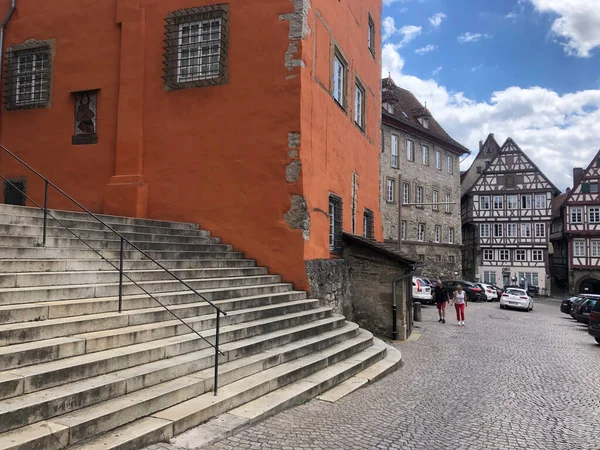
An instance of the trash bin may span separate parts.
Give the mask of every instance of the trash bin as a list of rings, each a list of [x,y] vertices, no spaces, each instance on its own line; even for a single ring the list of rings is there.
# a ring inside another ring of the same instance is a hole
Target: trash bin
[[[415,322],[419,322],[422,321],[421,303],[419,302],[414,302],[413,305],[414,311],[413,318]]]

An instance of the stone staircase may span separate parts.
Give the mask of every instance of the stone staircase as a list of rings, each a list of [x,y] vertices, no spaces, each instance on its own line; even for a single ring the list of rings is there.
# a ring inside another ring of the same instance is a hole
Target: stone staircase
[[[22,450],[87,449],[139,449],[145,445],[166,440],[225,412],[238,416],[246,424],[307,400],[337,385],[357,386],[351,379],[373,380],[398,368],[400,353],[325,307],[263,268],[196,225],[108,216],[100,217],[228,314],[221,318],[219,395],[213,396],[214,349],[131,282],[123,283],[123,312],[118,312],[118,272],[52,219],[48,221],[47,248],[40,246],[43,222],[41,210],[0,204],[0,449]],[[131,277],[212,343],[215,336],[215,313],[213,308],[138,252],[125,249],[124,266]],[[89,215],[53,210],[52,214],[107,258],[118,265],[120,241]]]

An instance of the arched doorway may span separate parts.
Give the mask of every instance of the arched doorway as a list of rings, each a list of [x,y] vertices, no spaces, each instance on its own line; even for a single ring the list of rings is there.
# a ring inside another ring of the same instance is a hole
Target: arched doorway
[[[581,281],[579,285],[579,293],[592,294],[600,294],[600,280],[592,278],[586,278]]]

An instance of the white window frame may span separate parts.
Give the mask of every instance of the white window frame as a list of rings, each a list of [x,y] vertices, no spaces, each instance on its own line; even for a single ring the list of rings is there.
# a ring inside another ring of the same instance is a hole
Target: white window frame
[[[504,209],[504,196],[500,196],[497,195],[493,196],[493,209],[496,210],[500,210]]]
[[[396,180],[393,178],[387,178],[386,187],[386,201],[389,203],[395,203],[395,186]]]
[[[435,190],[433,190],[432,193],[432,204],[433,202],[432,209],[436,211],[437,211],[439,207],[438,205],[439,199],[439,191]]]
[[[448,232],[448,243],[450,244],[454,244],[454,229],[455,228],[451,227]]]
[[[506,236],[509,238],[514,238],[518,237],[517,224],[515,223],[507,223],[507,231]]]
[[[595,224],[600,223],[600,207],[588,207],[588,219],[590,224]]]
[[[391,137],[391,167],[394,168],[399,168],[399,139],[397,135],[392,134]]]
[[[532,198],[531,194],[522,194],[521,197],[521,209],[532,209]]]
[[[416,187],[415,196],[415,203],[418,205],[422,205],[423,201],[423,188],[422,186],[418,186]]]
[[[583,207],[571,207],[570,210],[570,219],[572,224],[578,224],[583,223]]]
[[[527,261],[527,251],[523,249],[515,249],[515,261],[524,262],[522,261]]]
[[[406,221],[401,221],[401,240],[405,240],[406,238],[406,228],[407,224]]]
[[[429,165],[429,147],[425,145],[422,145],[422,161],[423,165]]]
[[[532,234],[531,223],[521,223],[521,237],[523,238],[527,238],[532,237]]]
[[[403,204],[407,204],[410,203],[410,184],[408,183],[403,183]]]
[[[503,237],[503,224],[501,223],[497,223],[493,224],[493,234],[495,238],[499,238]]]
[[[543,251],[538,249],[533,249],[532,252],[532,261],[535,262],[540,262],[544,260],[543,257]]]
[[[518,209],[518,196],[516,195],[507,195],[507,209],[510,210],[514,210]]]
[[[496,272],[494,271],[484,271],[484,283],[494,285],[496,284]]]
[[[435,150],[435,161],[437,171],[442,169],[441,155],[441,153],[439,150]]]
[[[375,51],[376,53],[375,46],[375,40],[376,30],[374,21],[369,13],[368,20],[368,48],[372,55],[375,56]]]
[[[480,196],[479,199],[479,208],[480,210],[484,210],[486,211],[491,209],[491,201],[490,196]]]
[[[453,158],[451,155],[447,155],[447,170],[449,174],[452,174],[453,172]]]
[[[451,206],[450,202],[451,198],[450,194],[446,193],[445,198],[445,211],[446,213],[450,213],[451,211]]]
[[[535,223],[534,227],[535,229],[535,237],[542,237],[542,238],[546,237],[546,228],[545,223]]]
[[[441,227],[440,225],[436,225],[435,227],[435,231],[434,242],[439,243],[441,239]]]
[[[483,238],[489,238],[490,236],[490,228],[491,228],[489,223],[481,223],[480,226],[480,237]]]
[[[590,242],[590,256],[593,257],[600,257],[600,240],[594,239],[593,238]]]
[[[408,139],[406,141],[407,160],[410,161],[414,161],[414,143],[412,140]]]
[[[510,250],[508,249],[501,249],[499,250],[498,251],[498,260],[501,261],[510,261]]]
[[[222,18],[212,18],[208,19],[181,23],[178,30],[177,81],[180,83],[190,82],[220,77]],[[197,27],[197,34],[193,34],[192,27]],[[203,31],[205,25],[209,25],[208,32]],[[216,31],[213,31],[212,24],[217,24]],[[184,31],[187,27],[189,31],[186,36]],[[183,72],[190,69],[195,69],[188,73]],[[208,63],[203,62],[204,58],[208,58]],[[204,50],[208,50],[208,54],[203,54]],[[189,61],[192,64],[184,64]],[[185,56],[187,51],[189,56]],[[207,67],[207,71],[202,69]]]
[[[494,250],[492,249],[484,249],[483,252],[483,260],[486,261],[493,261],[494,259]]]
[[[581,239],[575,239],[577,240],[573,240],[573,256],[576,257],[586,257],[586,244],[585,240]]]
[[[334,54],[333,75],[333,97],[336,102],[345,110],[346,104],[346,80],[347,64],[345,60],[337,52]]]
[[[424,241],[425,235],[425,224],[423,223],[418,223],[417,234],[417,241],[422,242]]]
[[[546,209],[547,207],[547,199],[545,194],[536,194],[535,197],[535,209]]]
[[[366,111],[365,98],[365,90],[362,86],[359,81],[355,81],[355,90],[354,113],[354,121],[363,131],[365,127],[365,121],[364,112]]]

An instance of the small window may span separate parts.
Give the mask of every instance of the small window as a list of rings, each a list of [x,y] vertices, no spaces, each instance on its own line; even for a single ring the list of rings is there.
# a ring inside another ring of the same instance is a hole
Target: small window
[[[375,31],[375,24],[370,14],[369,13],[368,20],[368,48],[374,58],[375,56]]]
[[[434,242],[439,243],[441,239],[441,226],[437,225],[436,224],[435,229]]]
[[[410,203],[410,184],[408,183],[403,183],[403,204],[407,204]]]
[[[591,240],[591,256],[594,257],[600,257],[600,240]]]
[[[425,224],[421,223],[418,224],[417,233],[417,240],[421,242],[424,241],[425,235]]]
[[[423,201],[423,187],[419,186],[417,186],[416,189],[416,201],[417,206],[422,205]]]
[[[599,192],[598,183],[591,183],[590,186],[590,193],[597,193]]]
[[[542,238],[546,236],[546,227],[545,223],[535,223],[535,237],[542,237]]]
[[[395,203],[396,199],[396,190],[395,183],[396,185],[396,180],[392,178],[388,178],[387,181],[386,199],[388,203]]]
[[[500,210],[504,208],[504,197],[502,196],[494,196],[493,199],[493,208],[496,210]]]
[[[432,195],[432,201],[433,205],[432,206],[432,210],[437,211],[438,209],[439,196],[439,192],[437,190],[433,190]]]
[[[447,158],[447,169],[448,173],[452,174],[453,172],[453,157],[450,155],[448,155]]]
[[[583,221],[583,208],[581,207],[571,207],[571,215],[570,213],[571,219],[571,223],[573,224],[582,223]]]
[[[586,257],[585,240],[574,240],[573,243],[573,255],[576,257]]]
[[[589,207],[589,223],[596,223],[594,224],[600,223],[600,207]]]
[[[424,165],[428,165],[429,163],[429,149],[427,146],[423,145],[422,148],[422,161]]]
[[[394,168],[398,168],[399,166],[399,155],[398,140],[398,136],[395,135],[391,135],[391,167]]]
[[[441,170],[442,168],[441,155],[440,151],[436,150],[435,153],[435,159],[436,169]]]
[[[451,213],[451,198],[450,194],[447,193],[445,196],[445,212],[447,213]]]
[[[493,258],[494,251],[491,249],[484,249],[483,252],[483,260],[487,261],[491,261],[495,258]]]
[[[388,103],[386,108],[388,112],[388,113],[393,114],[394,112],[394,106],[390,103]]]
[[[454,242],[454,228],[450,227],[452,228],[449,228],[448,241],[449,244],[453,244]]]
[[[515,260],[518,261],[526,261],[526,250],[517,249],[516,251],[515,249]]]
[[[410,140],[409,140],[406,141],[407,158],[409,161],[414,161],[414,142]]]
[[[501,223],[498,223],[494,224],[494,237],[499,238],[499,237],[503,237],[503,224]]]
[[[500,261],[509,261],[510,259],[510,250],[504,249],[502,249],[498,251]]]
[[[441,254],[437,254],[436,256],[436,260],[437,262],[441,262],[442,260],[442,256]]]
[[[22,179],[8,179],[2,181],[4,204],[11,205],[22,206],[26,206],[27,191],[26,180]]]
[[[507,195],[507,209],[512,210],[519,208],[518,207],[518,199],[517,195]]]
[[[401,239],[404,240],[406,239],[406,221],[402,221],[401,224]]]
[[[333,77],[333,98],[345,111],[346,107],[346,91],[347,69],[347,65],[346,61],[342,57],[340,53],[336,50],[334,57],[334,62],[333,66],[334,70]]]
[[[484,223],[480,224],[480,237],[485,238],[489,238],[490,236],[490,224],[488,223]]]
[[[476,172],[477,174],[481,174],[482,172],[482,168],[481,166],[477,166],[476,168]]]
[[[4,95],[5,106],[7,110],[41,108],[49,107],[51,82],[51,48],[46,42],[34,42],[14,46],[6,50],[5,97]]]
[[[365,208],[363,218],[363,236],[369,239],[374,239],[374,217],[373,212],[369,209]]]
[[[183,9],[171,13],[166,19],[164,66],[164,77],[165,83],[169,89],[178,89],[225,84],[228,76],[227,69],[228,40],[229,22],[228,5],[224,4],[206,6]]]
[[[532,250],[532,260],[538,262],[543,261],[543,251],[541,250]]]
[[[425,261],[425,254],[421,254],[423,253],[417,255],[419,261]]]
[[[330,252],[334,254],[341,254],[342,250],[342,199],[336,195],[330,194],[329,199],[329,215],[330,225],[329,238]]]
[[[532,200],[531,195],[522,195],[521,198],[521,208],[524,209],[531,209],[532,205]]]
[[[456,261],[456,259],[454,255],[449,255],[448,258],[448,262],[451,263],[455,263]]]
[[[355,85],[355,91],[354,114],[354,120],[357,125],[364,131],[365,125],[365,95],[365,91],[362,85],[357,81]]]
[[[590,193],[590,184],[588,183],[582,183],[581,188],[581,193]]]
[[[490,208],[490,197],[488,196],[481,196],[479,200],[480,206],[480,210],[489,210]]]

